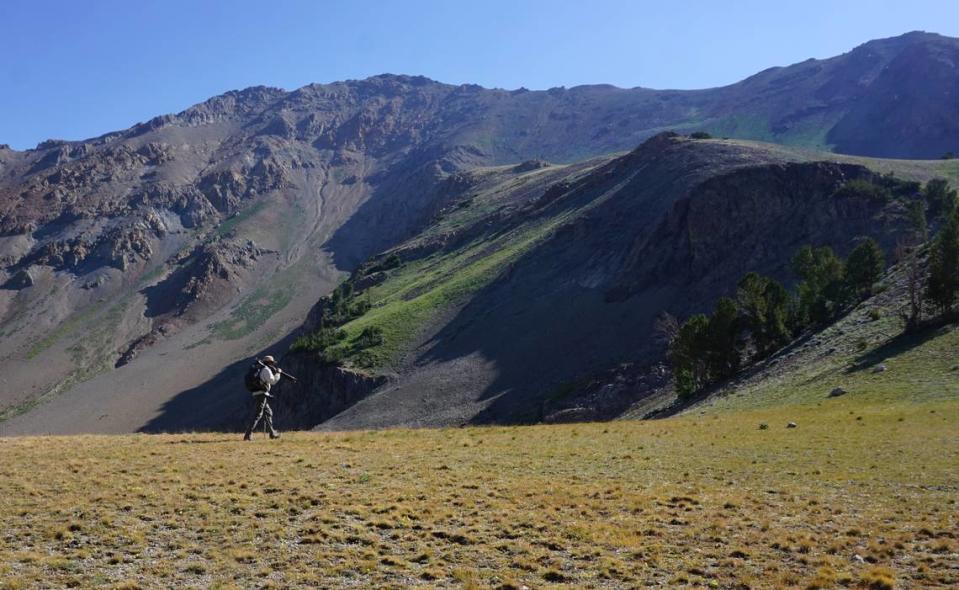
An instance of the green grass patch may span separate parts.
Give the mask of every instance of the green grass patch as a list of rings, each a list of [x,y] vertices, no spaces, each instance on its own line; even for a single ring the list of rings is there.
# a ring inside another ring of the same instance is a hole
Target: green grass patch
[[[111,339],[130,303],[130,298],[123,298],[98,316],[94,307],[72,320],[68,330],[58,334],[57,339],[62,338],[71,332],[85,325],[89,327],[79,339],[67,349],[74,364],[74,368],[67,377],[50,390],[40,395],[28,399],[15,406],[6,409],[0,412],[0,423],[30,410],[46,399],[56,396],[77,384],[88,380],[112,367],[114,350],[111,344]],[[96,316],[97,323],[87,322]]]
[[[265,206],[265,202],[261,202],[241,211],[219,224],[215,229],[214,234],[219,237],[224,237],[228,235],[242,223],[259,213]]]
[[[345,359],[355,358],[361,362],[353,363],[368,368],[389,365],[395,361],[404,348],[427,323],[443,310],[460,303],[493,281],[501,272],[576,212],[560,215],[514,231],[489,241],[479,240],[454,253],[440,254],[405,264],[398,272],[384,283],[369,290],[369,297],[374,305],[366,314],[344,325],[346,340],[332,347],[332,351]],[[363,331],[375,327],[382,336],[382,344],[364,347],[361,342]]]
[[[32,359],[39,355],[50,348],[60,340],[69,335],[82,326],[99,313],[101,309],[95,305],[91,305],[85,309],[72,315],[49,333],[32,344],[29,348],[26,354],[26,359]]]
[[[211,327],[211,335],[224,340],[235,340],[245,337],[256,330],[275,314],[287,306],[292,299],[292,290],[287,287],[272,286],[260,287],[251,295],[242,301],[238,307],[231,312],[229,319],[214,323]]]

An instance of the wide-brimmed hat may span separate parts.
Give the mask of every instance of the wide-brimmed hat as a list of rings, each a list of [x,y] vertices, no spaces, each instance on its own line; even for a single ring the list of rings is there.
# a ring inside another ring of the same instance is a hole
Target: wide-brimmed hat
[[[266,364],[271,365],[275,364],[275,358],[271,355],[265,355],[267,356],[263,357],[262,362]]]

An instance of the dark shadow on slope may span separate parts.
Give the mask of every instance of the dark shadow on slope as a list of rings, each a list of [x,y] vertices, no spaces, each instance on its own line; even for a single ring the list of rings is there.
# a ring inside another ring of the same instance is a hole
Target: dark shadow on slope
[[[159,415],[140,428],[138,432],[149,433],[199,431],[241,431],[252,411],[252,398],[245,388],[243,381],[246,370],[254,359],[248,358],[234,362],[223,369],[212,378],[196,387],[179,393],[163,405]],[[291,334],[268,349],[262,351],[255,356],[270,354],[282,358],[281,353],[289,348],[294,336]],[[278,423],[278,427],[283,427],[283,423]]]
[[[739,278],[752,270],[783,280],[788,278],[787,261],[803,243],[827,244],[844,253],[857,235],[893,238],[896,228],[879,215],[882,205],[832,197],[843,179],[863,173],[863,168],[814,163],[749,167],[720,175],[731,168],[712,168],[713,175],[688,197],[682,178],[664,191],[661,171],[642,182],[624,188],[611,199],[560,230],[546,242],[516,262],[510,272],[476,295],[434,339],[416,364],[441,363],[476,354],[494,363],[498,374],[472,400],[492,400],[473,422],[538,421],[544,399],[566,382],[626,360],[643,364],[657,359],[663,352],[651,343],[653,318],[664,309],[680,317],[711,307],[720,295],[732,293]],[[740,154],[724,154],[735,167]],[[680,169],[689,171],[688,160]]]
[[[771,365],[803,348],[818,332],[808,332],[778,351],[772,356],[761,361],[755,362],[728,380],[715,384],[703,390],[688,398],[678,399],[672,404],[666,407],[644,414],[643,419],[660,419],[674,416],[714,396],[720,392],[725,391],[739,383],[743,382],[768,369]],[[816,380],[813,376],[809,381]]]
[[[945,334],[955,326],[956,319],[950,317],[933,320],[916,330],[901,333],[879,347],[857,357],[853,365],[847,369],[845,373],[853,373],[871,369],[877,365],[891,358],[896,357],[924,344],[929,341]]]
[[[542,403],[569,381],[622,362],[652,359],[658,348],[649,340],[653,320],[662,309],[671,308],[677,313],[685,311],[685,299],[677,305],[677,284],[663,283],[633,297],[613,301],[606,295],[622,271],[632,249],[652,231],[656,220],[668,210],[679,193],[669,182],[686,183],[660,174],[632,176],[645,160],[632,154],[597,170],[571,191],[556,207],[570,208],[588,203],[616,190],[612,197],[585,213],[517,260],[495,281],[475,295],[428,344],[429,348],[416,361],[417,366],[448,362],[478,353],[495,364],[497,376],[480,390],[472,392],[472,401],[489,401],[487,408],[471,420],[476,423],[536,421],[542,419]],[[689,289],[688,301],[700,297],[698,289]]]

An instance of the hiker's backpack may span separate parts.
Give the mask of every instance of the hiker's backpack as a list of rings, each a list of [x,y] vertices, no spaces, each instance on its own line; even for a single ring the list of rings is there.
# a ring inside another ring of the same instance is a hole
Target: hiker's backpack
[[[253,363],[245,374],[245,385],[249,392],[256,392],[265,391],[266,387],[259,377],[262,368],[259,363]]]

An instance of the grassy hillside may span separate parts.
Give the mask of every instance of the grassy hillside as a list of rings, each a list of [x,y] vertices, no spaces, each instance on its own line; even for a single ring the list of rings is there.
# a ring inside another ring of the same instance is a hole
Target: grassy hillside
[[[345,364],[363,369],[395,366],[427,327],[443,316],[444,312],[464,302],[499,276],[515,261],[549,236],[559,227],[587,211],[601,200],[596,200],[574,206],[537,210],[537,199],[554,181],[573,182],[610,159],[605,158],[572,166],[549,166],[528,171],[519,171],[514,167],[497,167],[474,172],[476,187],[467,196],[438,214],[426,229],[395,250],[407,261],[395,268],[388,270],[384,281],[366,289],[357,298],[373,305],[370,311],[342,326],[345,338],[328,351],[343,358]],[[374,346],[360,346],[364,331],[370,328],[381,330],[382,342]],[[436,250],[425,256],[412,253],[421,248]],[[445,240],[458,241],[454,246],[446,247]]]
[[[0,439],[0,516],[6,527],[0,542],[0,588],[78,587],[127,588],[179,587],[240,588],[390,587],[513,588],[618,588],[659,584],[716,588],[954,588],[959,582],[959,521],[956,517],[959,401],[861,404],[848,397],[829,405],[743,411],[649,422],[288,435],[276,442],[261,437],[248,444],[228,435],[137,436]]]

